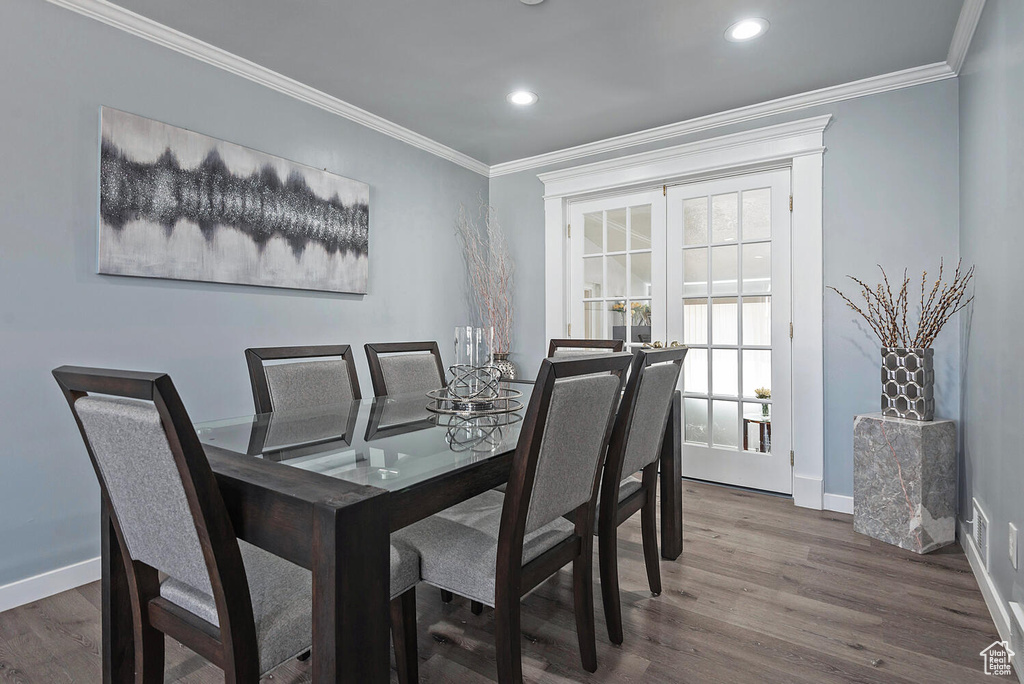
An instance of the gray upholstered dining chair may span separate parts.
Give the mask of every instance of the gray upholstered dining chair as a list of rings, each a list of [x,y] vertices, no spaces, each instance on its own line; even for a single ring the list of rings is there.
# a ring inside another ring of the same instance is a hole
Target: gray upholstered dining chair
[[[416,549],[421,557],[421,577],[427,583],[494,607],[498,678],[503,684],[522,681],[520,614],[520,598],[567,564],[572,562],[576,624],[583,668],[596,671],[592,569],[593,526],[599,476],[625,372],[631,357],[623,353],[575,360],[544,360],[524,417],[506,493],[490,490],[395,533],[395,537]]]
[[[608,634],[612,643],[621,644],[623,640],[617,561],[617,528],[639,510],[641,514],[642,542],[649,585],[653,595],[658,596],[662,590],[657,540],[656,505],[658,464],[666,427],[687,347],[675,347],[663,349],[639,349],[635,353],[610,440],[600,491],[596,533],[598,537],[600,580]],[[633,476],[642,471],[642,480]]]
[[[445,374],[437,341],[422,342],[372,343],[364,345],[375,396],[404,394],[418,392],[425,392],[445,386]]]
[[[216,481],[188,414],[169,376],[163,374],[63,366],[52,371],[70,406],[95,471],[126,568],[134,624],[136,681],[144,684],[163,682],[165,633],[222,668],[227,682],[256,683],[262,674],[310,649],[312,641],[312,577],[309,571],[237,538]],[[419,578],[419,560],[414,550],[398,542],[391,546],[392,627],[401,681],[414,681],[416,673],[408,668],[408,648],[415,654],[414,588]]]
[[[573,339],[569,338],[561,339],[554,338],[549,341],[548,358],[568,358],[591,354],[598,354],[617,353],[623,351],[624,341],[616,339]]]
[[[250,348],[245,350],[256,413],[266,413],[271,411],[305,409],[326,405],[344,404],[361,399],[361,392],[350,345],[320,345]]]

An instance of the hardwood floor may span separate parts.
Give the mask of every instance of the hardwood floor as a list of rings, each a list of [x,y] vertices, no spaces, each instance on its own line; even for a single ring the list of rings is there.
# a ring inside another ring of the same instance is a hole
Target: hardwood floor
[[[580,665],[573,618],[571,573],[565,569],[523,600],[524,675],[531,682],[775,682],[820,684],[830,682],[987,682],[978,653],[998,637],[966,558],[956,545],[921,557],[853,533],[851,516],[795,508],[791,500],[686,482],[683,556],[676,562],[662,561],[663,595],[651,598],[646,586],[638,515],[620,528],[620,565],[625,643],[617,648],[607,641],[600,600],[596,602],[598,637],[598,672],[589,676]],[[0,683],[100,682],[99,584],[95,583],[0,614]],[[418,593],[420,673],[422,682],[490,682],[496,680],[492,611],[473,616],[468,600],[442,604],[438,591],[423,585]],[[176,643],[168,642],[166,682],[223,682],[220,671]],[[290,661],[263,679],[287,684],[310,681],[308,662]]]

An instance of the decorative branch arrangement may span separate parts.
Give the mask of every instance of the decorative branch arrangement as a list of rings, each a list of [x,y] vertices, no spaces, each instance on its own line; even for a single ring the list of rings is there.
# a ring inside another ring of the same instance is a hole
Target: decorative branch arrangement
[[[839,295],[849,307],[861,315],[881,341],[882,346],[894,348],[929,348],[938,334],[951,317],[973,301],[973,295],[965,299],[968,286],[973,277],[974,266],[963,272],[961,260],[957,265],[952,281],[947,284],[943,283],[944,265],[941,261],[938,276],[930,291],[927,291],[927,271],[923,272],[921,279],[920,310],[916,331],[912,334],[908,322],[910,280],[905,269],[902,283],[895,296],[884,268],[879,265],[883,281],[873,288],[855,276],[846,276],[861,288],[861,293],[866,303],[866,311],[858,306],[842,292],[833,286],[828,287]]]
[[[473,220],[461,204],[455,228],[456,235],[462,247],[468,271],[474,301],[484,326],[493,328],[494,336],[494,353],[510,353],[513,319],[512,294],[514,266],[504,232],[497,220],[494,209],[488,205],[482,204],[478,220]]]

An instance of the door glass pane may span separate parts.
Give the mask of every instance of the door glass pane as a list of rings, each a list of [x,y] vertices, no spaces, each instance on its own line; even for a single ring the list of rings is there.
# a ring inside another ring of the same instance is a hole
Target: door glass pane
[[[684,398],[683,402],[684,424],[684,441],[704,444],[708,444],[708,403],[707,399]]]
[[[708,353],[706,349],[690,349],[684,358],[684,392],[707,394],[708,388]]]
[[[688,299],[683,301],[683,344],[707,344],[708,338],[708,323],[707,300],[702,298],[700,299]]]
[[[750,350],[744,349],[743,354],[743,396],[750,398],[756,397],[759,390],[765,390],[770,394],[771,384],[771,350]]]
[[[626,295],[626,280],[627,256],[623,255],[612,256],[606,257],[607,274],[606,291],[606,296],[613,297],[620,297]]]
[[[631,265],[630,289],[629,294],[632,297],[650,297],[652,293],[651,253],[641,253],[630,255]]]
[[[604,243],[603,234],[602,212],[584,213],[584,254],[599,254],[603,252]]]
[[[760,239],[771,237],[771,188],[752,190],[743,192],[742,219],[742,236],[744,240]]]
[[[738,323],[737,298],[731,298],[718,298],[712,299],[712,343],[716,345],[738,345]]]
[[[626,343],[628,318],[626,312],[628,303],[624,300],[616,300],[605,302],[606,310],[607,329],[601,336],[602,339],[619,339]]]
[[[651,249],[651,204],[637,206],[630,208],[630,249],[634,250]]]
[[[712,405],[712,419],[713,423],[712,434],[712,443],[718,446],[737,448],[739,444],[739,403],[734,401],[713,400]]]
[[[631,338],[630,342],[635,343],[651,343],[651,323],[652,319],[651,300],[640,300],[638,301],[630,301]]]
[[[751,452],[760,453],[771,453],[771,409],[769,404],[743,403],[743,427],[744,449]]]
[[[737,396],[739,387],[738,351],[727,349],[713,349],[712,354],[712,393],[718,395]]]
[[[764,346],[771,346],[771,296],[761,297],[743,297],[743,345]]]
[[[583,306],[584,326],[584,332],[585,337],[591,339],[598,338],[602,338],[604,334],[603,319],[604,302],[584,302]]]
[[[684,224],[684,245],[706,245],[708,241],[708,201],[706,197],[684,200],[683,204]]]
[[[607,252],[626,251],[626,208],[611,210],[606,212],[607,220]]]
[[[764,243],[743,244],[743,291],[751,293],[771,292],[771,243]]]
[[[598,257],[583,258],[584,277],[583,296],[586,298],[603,296],[602,290],[602,286],[604,278],[603,273],[603,260],[599,255]]]
[[[712,285],[711,290],[712,294],[733,294],[737,293],[738,245],[715,247],[711,249],[712,259]]]
[[[683,251],[683,296],[706,295],[707,289],[708,249],[687,249]]]
[[[737,224],[738,220],[738,194],[734,193],[712,196],[712,243],[736,241],[738,236]]]

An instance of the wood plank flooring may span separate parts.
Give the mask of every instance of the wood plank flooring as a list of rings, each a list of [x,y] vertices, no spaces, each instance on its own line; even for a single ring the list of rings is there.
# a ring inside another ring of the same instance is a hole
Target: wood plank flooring
[[[597,604],[599,670],[591,676],[580,667],[572,610],[571,575],[565,569],[523,601],[524,673],[529,682],[740,682],[831,683],[992,682],[982,674],[980,651],[997,638],[996,631],[965,557],[957,545],[921,557],[853,533],[851,516],[795,508],[790,500],[700,484],[685,483],[684,555],[676,562],[662,561],[664,594],[650,597],[644,571],[638,515],[620,529],[620,564],[625,644],[618,648],[607,641],[599,597]],[[0,614],[0,683],[100,682],[99,583],[95,583]],[[437,591],[423,584],[418,593],[421,682],[483,683],[495,681],[492,613],[474,616],[465,600],[442,605]],[[166,682],[223,682],[221,672],[177,643],[168,642]],[[288,684],[310,681],[308,662],[290,661],[263,679]]]

